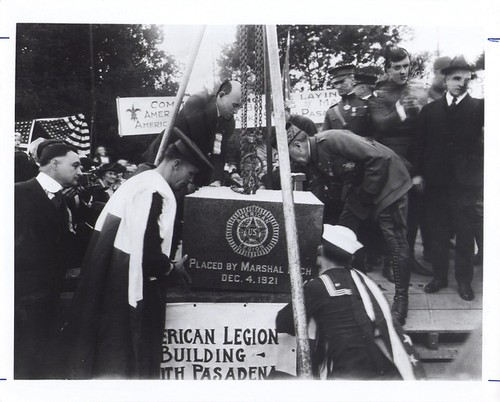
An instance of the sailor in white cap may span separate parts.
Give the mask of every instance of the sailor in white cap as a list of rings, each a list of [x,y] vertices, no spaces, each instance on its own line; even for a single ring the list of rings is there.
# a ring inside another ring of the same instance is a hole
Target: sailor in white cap
[[[319,276],[306,283],[304,287],[304,294],[306,313],[309,322],[316,324],[316,333],[312,356],[313,374],[319,379],[352,379],[359,380],[414,379],[423,377],[423,373],[418,363],[409,337],[403,333],[400,325],[392,319],[389,306],[377,285],[366,276],[350,267],[354,253],[363,247],[352,230],[342,226],[324,225],[324,232],[318,255]],[[295,335],[292,307],[289,303],[277,314],[276,325],[278,331]]]

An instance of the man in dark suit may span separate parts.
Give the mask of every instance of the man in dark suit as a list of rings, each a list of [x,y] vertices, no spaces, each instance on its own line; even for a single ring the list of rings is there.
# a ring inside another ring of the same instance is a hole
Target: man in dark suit
[[[15,333],[14,356],[14,374],[17,379],[51,378],[56,375],[56,340],[58,332],[58,318],[59,298],[65,272],[65,252],[71,235],[69,213],[62,192],[62,188],[76,185],[81,172],[79,156],[74,148],[61,142],[47,141],[39,146],[40,164],[40,173],[35,178],[15,184]]]
[[[447,286],[448,282],[449,252],[449,236],[451,227],[456,234],[455,277],[458,283],[460,297],[465,300],[471,300],[475,297],[471,285],[473,275],[474,231],[480,219],[477,212],[482,209],[483,173],[484,144],[483,139],[484,115],[484,100],[472,98],[467,91],[468,85],[472,75],[472,69],[462,56],[456,56],[442,72],[445,76],[447,91],[445,96],[424,106],[419,117],[418,132],[417,162],[415,169],[414,185],[423,190],[427,216],[430,227],[432,245],[431,256],[434,278],[425,288],[426,293],[434,293]]]
[[[194,94],[188,99],[176,118],[175,125],[179,129],[197,145],[205,156],[210,158],[210,162],[215,166],[212,176],[208,170],[201,172],[196,181],[197,185],[206,185],[211,184],[220,185],[223,179],[224,173],[225,156],[229,138],[233,133],[235,125],[234,117],[241,105],[241,84],[237,81],[226,80],[221,85],[215,95],[211,95],[206,92]],[[153,163],[155,159],[162,135],[159,135],[144,154],[145,161]],[[178,139],[173,134],[166,145],[174,142]]]

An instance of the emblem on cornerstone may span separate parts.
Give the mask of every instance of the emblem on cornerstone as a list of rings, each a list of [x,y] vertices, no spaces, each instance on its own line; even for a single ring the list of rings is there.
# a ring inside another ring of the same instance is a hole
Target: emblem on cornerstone
[[[271,212],[263,208],[253,205],[237,210],[228,220],[226,226],[226,238],[233,251],[240,255],[251,258],[262,256],[268,254],[277,243],[279,236],[279,225]]]

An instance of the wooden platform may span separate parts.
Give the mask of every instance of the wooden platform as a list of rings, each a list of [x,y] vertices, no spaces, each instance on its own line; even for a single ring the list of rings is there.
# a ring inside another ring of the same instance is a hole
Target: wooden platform
[[[482,267],[476,267],[472,286],[476,296],[473,301],[466,301],[460,298],[452,269],[449,276],[449,287],[431,295],[424,292],[424,286],[432,279],[412,273],[409,291],[409,310],[407,322],[404,328],[408,333],[425,333],[429,332],[450,333],[459,333],[470,332],[480,325],[482,317]],[[394,285],[383,277],[381,271],[374,271],[367,275],[377,283],[391,305],[394,294]],[[430,268],[426,263],[426,267]]]
[[[409,309],[407,321],[404,327],[414,343],[427,376],[431,380],[454,380],[452,364],[462,353],[471,332],[477,330],[481,331],[483,300],[483,266],[475,266],[472,287],[475,293],[475,299],[471,301],[464,301],[458,294],[458,287],[454,275],[454,253],[451,253],[448,281],[448,287],[433,294],[425,294],[424,287],[432,278],[412,273],[410,281],[409,294]],[[394,285],[383,277],[381,268],[368,274],[377,284],[391,305],[394,293]],[[431,270],[431,264],[422,259],[421,243],[417,241],[416,252],[417,261],[426,268]],[[480,373],[470,373],[470,379],[476,379],[480,378]]]

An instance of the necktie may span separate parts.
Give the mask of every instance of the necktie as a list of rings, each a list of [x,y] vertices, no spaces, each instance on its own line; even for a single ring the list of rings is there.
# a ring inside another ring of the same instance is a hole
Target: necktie
[[[59,210],[60,210],[63,204],[63,199],[62,190],[60,190],[58,191],[54,193],[53,192],[54,196],[51,200],[51,201],[58,211]]]
[[[56,208],[57,212],[64,223],[64,226],[69,228],[70,231],[72,231],[72,227],[70,213],[68,209],[67,204],[62,193],[62,190],[54,193],[54,197],[50,200]]]
[[[449,106],[449,110],[452,114],[454,112],[457,106],[457,98],[455,97],[453,97],[452,102]]]

